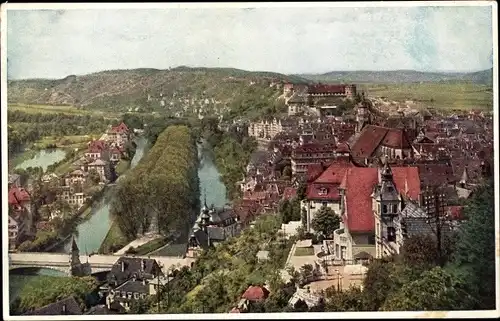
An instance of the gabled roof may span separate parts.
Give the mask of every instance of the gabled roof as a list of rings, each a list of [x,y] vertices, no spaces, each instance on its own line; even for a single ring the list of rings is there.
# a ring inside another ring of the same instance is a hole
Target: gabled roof
[[[397,149],[407,149],[411,148],[411,145],[405,131],[401,129],[390,128],[372,125],[366,125],[357,138],[351,149],[353,157],[371,157],[375,151],[380,145]]]
[[[20,205],[21,202],[27,202],[31,199],[29,194],[24,188],[20,188],[14,187],[9,190],[8,195],[8,201],[9,205]]]
[[[113,133],[119,133],[128,132],[129,130],[129,129],[123,122],[118,125],[119,126],[112,127],[110,131]]]
[[[372,207],[372,193],[374,188],[378,183],[378,168],[371,168],[351,167],[346,174],[346,180],[342,183],[346,189],[346,207],[347,215],[344,216],[344,221],[350,232],[369,232],[374,230],[374,217]],[[420,193],[420,181],[417,167],[393,167],[392,170],[394,183],[397,191],[413,200],[417,200]]]
[[[113,266],[108,276],[108,281],[113,284],[116,279],[118,286],[133,277],[134,275],[138,278],[153,278],[155,273],[159,272],[161,276],[163,274],[156,260],[152,259],[146,259],[131,257],[124,256],[119,258]],[[123,265],[123,272],[122,269],[122,263]]]
[[[100,159],[96,159],[96,160],[89,164],[87,165],[90,166],[104,166],[106,165],[106,161],[105,163],[104,161]]]
[[[25,315],[83,315],[82,311],[78,303],[73,296],[67,298],[45,306],[41,308],[35,310],[24,314]]]
[[[260,286],[250,286],[244,293],[242,296],[243,299],[246,299],[250,301],[261,301],[265,300],[268,296],[269,295],[269,291],[265,288]]]

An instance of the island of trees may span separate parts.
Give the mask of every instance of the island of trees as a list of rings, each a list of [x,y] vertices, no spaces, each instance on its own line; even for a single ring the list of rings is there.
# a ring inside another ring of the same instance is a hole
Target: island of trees
[[[111,204],[111,214],[117,223],[123,235],[129,240],[133,240],[140,234],[153,230],[165,236],[184,228],[192,222],[199,208],[199,182],[197,174],[198,160],[196,140],[187,126],[179,125],[173,125],[164,130],[158,137],[153,147],[134,169],[129,171],[126,176],[118,182],[114,198]]]

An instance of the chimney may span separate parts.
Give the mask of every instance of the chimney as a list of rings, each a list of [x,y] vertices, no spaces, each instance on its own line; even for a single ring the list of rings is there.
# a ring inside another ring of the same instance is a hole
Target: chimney
[[[121,264],[121,271],[124,272],[125,270],[125,263],[122,259]]]

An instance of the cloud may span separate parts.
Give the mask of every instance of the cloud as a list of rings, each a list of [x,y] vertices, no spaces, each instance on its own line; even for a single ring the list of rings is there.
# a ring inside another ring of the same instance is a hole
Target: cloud
[[[8,10],[7,15],[7,43],[9,62],[8,76],[15,78],[61,78],[71,74],[83,74],[103,70],[146,67],[162,69],[180,65],[218,67],[232,67],[250,70],[266,70],[287,73],[315,73],[336,70],[380,70],[411,69],[433,71],[444,70],[467,71],[491,68],[492,45],[491,7],[414,7],[410,8],[315,8],[193,9],[151,9],[25,10]]]

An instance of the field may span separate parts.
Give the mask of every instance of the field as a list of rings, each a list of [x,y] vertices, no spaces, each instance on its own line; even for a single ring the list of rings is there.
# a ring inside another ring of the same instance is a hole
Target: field
[[[93,139],[99,139],[100,135],[96,134],[94,135],[71,135],[59,137],[55,136],[50,136],[44,137],[40,140],[34,143],[34,148],[44,148],[48,145],[55,145],[58,147],[84,148],[88,145],[85,144]]]
[[[306,248],[297,247],[295,251],[294,256],[310,256],[314,255],[314,249],[311,247],[304,247]]]
[[[12,111],[23,111],[21,112],[36,114],[36,113],[49,114],[56,114],[60,113],[74,115],[81,115],[102,116],[108,119],[114,119],[118,118],[116,114],[94,110],[81,109],[71,106],[67,105],[63,106],[59,105],[40,105],[30,104],[10,103],[7,108]]]
[[[361,90],[365,90],[367,97],[385,97],[391,100],[399,101],[412,100],[416,102],[420,102],[427,107],[433,107],[437,109],[446,109],[450,110],[455,109],[470,110],[468,109],[492,110],[493,106],[493,94],[492,87],[483,85],[468,83],[460,83],[418,83],[396,84],[363,84],[359,86]]]

